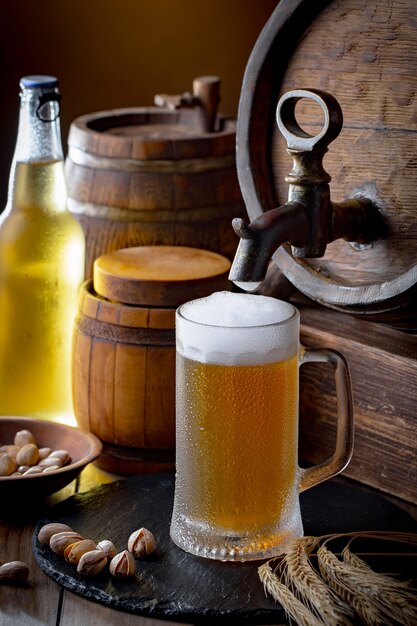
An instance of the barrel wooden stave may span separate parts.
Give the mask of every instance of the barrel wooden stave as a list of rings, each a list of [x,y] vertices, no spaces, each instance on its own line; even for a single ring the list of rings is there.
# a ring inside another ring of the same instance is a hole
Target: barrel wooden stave
[[[147,211],[149,221],[153,221],[152,211],[157,211],[157,218],[171,216],[175,219],[174,211],[184,211],[183,220],[192,220],[193,216],[184,212],[188,210],[218,207],[220,197],[223,204],[235,206],[241,201],[234,165],[210,171],[182,173],[150,172],[130,172],[94,169],[67,161],[66,168],[70,198],[76,201],[89,203],[100,206],[121,207],[135,211]],[[134,215],[127,213],[126,219],[135,219]]]
[[[95,113],[78,118],[72,122],[68,140],[69,150],[65,165],[68,188],[68,209],[78,218],[85,232],[87,245],[86,276],[92,276],[92,264],[98,256],[122,248],[139,245],[181,245],[197,247],[221,253],[231,259],[236,251],[238,240],[231,226],[232,218],[246,214],[237,179],[235,160],[235,122],[225,119],[223,130],[211,133],[202,133],[194,128],[189,114],[152,109],[127,109]]]
[[[83,286],[80,302],[79,312],[74,331],[73,369],[74,409],[79,426],[97,435],[102,441],[115,445],[137,448],[173,449],[175,444],[175,379],[174,310],[153,310],[108,302],[100,298],[93,291],[90,282]],[[143,341],[139,331],[143,329]]]

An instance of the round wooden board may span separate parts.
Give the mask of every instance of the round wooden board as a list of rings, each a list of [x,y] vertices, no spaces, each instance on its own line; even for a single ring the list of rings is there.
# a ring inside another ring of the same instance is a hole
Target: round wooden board
[[[176,306],[188,300],[208,295],[213,291],[230,288],[227,276],[230,266],[230,261],[222,255],[202,249],[180,246],[143,246],[118,250],[100,257],[94,262],[94,289],[100,296],[126,304],[156,306]]]

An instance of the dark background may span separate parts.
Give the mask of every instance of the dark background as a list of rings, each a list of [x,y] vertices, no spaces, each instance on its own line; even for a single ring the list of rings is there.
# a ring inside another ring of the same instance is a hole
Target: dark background
[[[121,107],[150,106],[156,93],[177,94],[192,90],[193,77],[216,74],[222,78],[222,99],[219,110],[228,115],[236,116],[244,69],[256,40],[275,7],[278,0],[2,0],[0,15],[0,212],[5,204],[9,171],[17,132],[19,79],[26,74],[50,74],[59,77],[62,97],[61,125],[64,151],[71,121],[81,114]]]

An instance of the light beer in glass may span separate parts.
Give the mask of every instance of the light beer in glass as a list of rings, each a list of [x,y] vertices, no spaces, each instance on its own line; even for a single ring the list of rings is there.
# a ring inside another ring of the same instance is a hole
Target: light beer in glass
[[[221,292],[206,298],[186,303],[177,310],[176,321],[177,368],[176,379],[176,478],[171,537],[180,548],[197,555],[222,560],[243,560],[265,558],[279,554],[287,540],[303,534],[298,492],[339,472],[348,462],[352,449],[352,413],[348,373],[343,357],[330,350],[307,350],[299,344],[299,312],[291,304],[262,296]],[[298,365],[305,360],[329,361],[335,366],[339,403],[339,421],[337,451],[328,462],[307,470],[298,468]]]

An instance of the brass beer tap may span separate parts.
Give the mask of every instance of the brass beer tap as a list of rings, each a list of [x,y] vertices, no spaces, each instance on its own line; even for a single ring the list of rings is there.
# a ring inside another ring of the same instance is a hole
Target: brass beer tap
[[[290,243],[294,257],[315,258],[324,256],[327,244],[339,238],[358,244],[368,244],[380,236],[384,230],[383,220],[375,203],[365,197],[358,197],[339,203],[331,202],[329,183],[332,177],[323,169],[323,158],[329,145],[340,133],[343,123],[343,115],[340,105],[332,95],[316,89],[301,89],[288,92],[280,98],[277,108],[277,126],[287,142],[287,150],[293,159],[293,169],[284,180],[289,183],[288,202],[282,206],[268,210],[247,225],[240,217],[233,220],[232,225],[240,240],[229,276],[230,280],[249,290],[254,289],[265,277],[270,260],[279,246]],[[295,116],[295,104],[302,98],[310,99],[320,105],[324,114],[324,126],[317,135],[311,136],[300,127]]]

